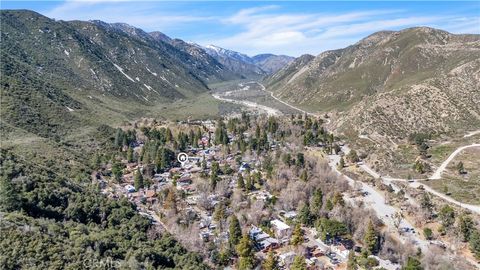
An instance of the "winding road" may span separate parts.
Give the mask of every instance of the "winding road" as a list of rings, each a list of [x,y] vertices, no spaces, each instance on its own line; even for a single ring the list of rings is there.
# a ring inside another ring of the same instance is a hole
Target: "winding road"
[[[388,176],[382,176],[377,172],[365,164],[361,164],[360,168],[375,178],[380,178],[386,184],[391,184],[394,189],[398,189],[398,187],[393,184],[392,181],[399,181],[408,182],[411,187],[417,188],[422,184],[417,181],[422,180],[427,180],[425,179],[410,179],[392,178]],[[433,189],[426,185],[423,185],[423,188],[430,193],[458,206],[476,213],[480,215],[480,206],[462,203],[448,196]],[[471,145],[463,146],[456,149],[437,169],[429,179],[433,180],[441,178],[441,175],[448,165],[455,157],[459,153],[463,150],[472,147],[480,147],[480,144],[473,144]],[[266,90],[265,86],[258,82],[254,82],[259,85],[262,90],[270,94],[271,97],[277,101],[291,108],[311,116],[318,116],[318,115],[304,110],[288,103],[274,96],[273,92]],[[215,98],[226,101],[243,104],[247,106],[265,109],[270,107],[261,105],[251,102],[231,100],[214,96]],[[336,163],[332,163],[331,166],[333,170],[347,178],[353,180],[347,176],[336,170]],[[467,137],[480,133],[480,129],[479,131],[474,131],[464,136]],[[348,153],[349,150],[347,145],[341,148]],[[269,108],[278,111],[277,109]]]

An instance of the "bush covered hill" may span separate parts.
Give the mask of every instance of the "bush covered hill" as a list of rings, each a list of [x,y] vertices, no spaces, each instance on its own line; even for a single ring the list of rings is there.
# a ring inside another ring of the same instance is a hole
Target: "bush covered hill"
[[[405,138],[408,134],[421,131],[450,132],[480,125],[480,35],[455,35],[444,31],[423,27],[419,27],[396,31],[384,31],[373,34],[353,45],[342,49],[327,51],[315,57],[307,55],[298,58],[292,63],[265,79],[268,88],[278,97],[312,111],[321,112],[339,112],[341,117],[333,119],[336,126],[345,131],[353,130],[358,133],[397,136]]]

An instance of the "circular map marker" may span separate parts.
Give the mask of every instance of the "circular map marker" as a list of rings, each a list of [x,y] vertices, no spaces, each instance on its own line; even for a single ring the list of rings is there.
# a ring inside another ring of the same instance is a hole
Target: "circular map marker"
[[[186,161],[187,163],[188,159],[188,155],[185,153],[182,152],[178,154],[177,159],[182,165],[183,166]]]

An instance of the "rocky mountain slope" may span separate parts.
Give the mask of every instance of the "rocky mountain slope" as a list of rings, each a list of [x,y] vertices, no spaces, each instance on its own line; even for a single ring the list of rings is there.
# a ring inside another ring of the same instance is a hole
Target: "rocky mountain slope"
[[[290,56],[269,54],[261,54],[250,57],[244,54],[234,51],[226,49],[213,45],[209,45],[203,48],[206,52],[216,59],[228,69],[235,73],[244,75],[246,77],[260,78],[265,75],[270,74],[277,71],[291,62],[296,58]]]
[[[100,112],[105,115],[123,113],[164,103],[170,103],[175,100],[192,98],[208,91],[207,83],[214,81],[221,81],[240,77],[228,71],[214,59],[203,52],[198,53],[187,46],[175,45],[163,41],[137,28],[124,24],[109,24],[99,21],[56,21],[31,11],[14,11],[2,10],[0,14],[2,47],[1,54],[1,99],[2,130],[7,126],[11,128],[19,128],[43,136],[51,136],[63,133],[79,124],[94,121]],[[174,39],[175,44],[182,42]]]
[[[290,56],[283,55],[265,54],[258,54],[260,55],[256,55],[251,58],[254,64],[258,66],[263,70],[269,74],[276,72],[285,66],[291,63],[295,58]]]
[[[243,77],[242,70],[237,72],[226,67],[209,54],[199,45],[192,43],[186,42],[180,39],[173,39],[160,32],[152,32],[148,34],[157,41],[161,41],[169,44],[176,48],[176,49],[189,55],[190,59],[186,60],[186,64],[191,65],[193,69],[197,70],[201,73],[200,76],[208,83],[212,83],[221,81],[225,81],[239,79]]]
[[[353,45],[343,49],[327,51],[315,57],[307,56],[300,57],[265,80],[268,89],[278,97],[297,105],[318,112],[334,112],[335,118],[333,123],[339,130],[383,136],[404,137],[413,132],[423,131],[432,132],[454,132],[457,128],[466,129],[480,125],[480,35],[455,35],[444,31],[423,27],[397,31],[384,31],[373,34]]]
[[[208,45],[204,47],[205,51],[213,57],[224,66],[228,69],[238,74],[242,74],[246,78],[259,78],[267,74],[266,72],[256,65],[250,57],[244,54],[237,52],[218,47],[213,45]]]

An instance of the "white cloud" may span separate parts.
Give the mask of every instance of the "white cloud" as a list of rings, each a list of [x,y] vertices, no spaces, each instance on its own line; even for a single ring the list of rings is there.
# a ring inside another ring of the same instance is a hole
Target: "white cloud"
[[[181,8],[172,9],[172,5],[167,2],[148,2],[137,3],[124,0],[78,0],[65,2],[45,14],[50,17],[67,20],[85,20],[98,19],[108,22],[124,22],[148,31],[156,30],[169,33],[175,33],[179,30],[183,30],[189,36],[172,36],[193,41],[204,45],[213,44],[252,55],[260,53],[266,53],[287,54],[297,56],[305,53],[316,54],[329,49],[335,49],[348,46],[368,35],[381,30],[396,30],[416,26],[429,26],[443,29],[455,33],[480,33],[480,18],[463,17],[458,15],[431,15],[426,12],[414,14],[407,10],[391,9],[383,9],[335,12],[294,12],[284,9],[281,4],[260,6],[238,10],[232,14],[215,10],[199,9],[188,9],[193,5],[185,4],[178,4]]]
[[[478,33],[480,29],[474,29],[479,26],[478,21],[474,22],[470,19],[460,19],[457,26],[449,22],[459,18],[452,16],[413,16],[403,10],[378,10],[336,13],[282,13],[277,6],[266,6],[241,10],[221,22],[241,27],[241,31],[220,39],[204,41],[210,43],[249,54],[255,54],[263,52],[268,52],[280,54],[288,54],[296,56],[304,53],[317,54],[325,50],[345,47],[374,32],[384,30],[393,30],[416,26],[423,26],[427,25],[440,27],[455,32],[462,32],[471,31]]]
[[[102,20],[110,23],[119,22],[127,23],[146,30],[157,30],[164,31],[169,28],[184,24],[204,21],[219,20],[214,16],[198,16],[186,13],[171,13],[167,11],[161,12],[151,12],[158,7],[158,3],[154,3],[144,2],[140,4],[126,0],[76,0],[74,1],[67,1],[61,5],[45,13],[46,16],[58,19],[67,20]]]

